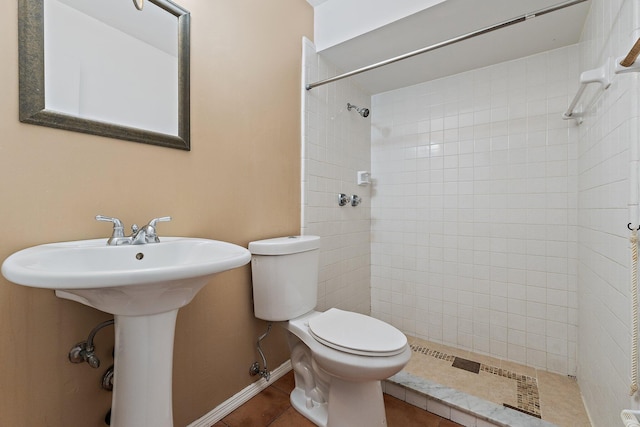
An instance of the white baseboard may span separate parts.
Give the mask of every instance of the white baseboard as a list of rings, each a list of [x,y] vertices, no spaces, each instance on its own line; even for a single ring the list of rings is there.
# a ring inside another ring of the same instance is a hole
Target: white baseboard
[[[219,421],[266,388],[275,381],[283,376],[291,370],[291,364],[289,359],[280,366],[272,371],[269,382],[262,378],[248,386],[209,412],[199,419],[188,425],[187,427],[210,427]]]

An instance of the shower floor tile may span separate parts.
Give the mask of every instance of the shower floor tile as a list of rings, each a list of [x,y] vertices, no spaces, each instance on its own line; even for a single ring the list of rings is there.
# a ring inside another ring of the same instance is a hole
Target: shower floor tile
[[[499,359],[481,355],[408,336],[413,353],[411,359],[403,371],[413,376],[428,380],[498,405],[517,410],[530,416],[562,427],[591,426],[589,422],[576,381],[571,377],[554,374]],[[480,364],[477,373],[455,367],[453,362],[457,359],[463,359]]]

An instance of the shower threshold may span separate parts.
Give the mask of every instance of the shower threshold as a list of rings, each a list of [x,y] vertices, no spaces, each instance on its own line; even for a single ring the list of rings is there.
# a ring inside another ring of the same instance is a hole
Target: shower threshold
[[[560,427],[555,424],[527,415],[516,410],[501,406],[417,376],[402,371],[385,381],[383,385],[385,393],[418,407],[463,425],[470,425],[480,427],[510,427],[514,426],[523,427]]]

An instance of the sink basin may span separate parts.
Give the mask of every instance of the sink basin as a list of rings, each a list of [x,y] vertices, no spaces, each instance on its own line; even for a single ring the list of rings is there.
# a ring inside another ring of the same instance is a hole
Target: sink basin
[[[201,288],[217,273],[247,264],[251,258],[250,252],[245,248],[226,242],[196,238],[162,237],[160,243],[141,245],[107,246],[106,239],[102,239],[46,244],[22,250],[8,257],[2,265],[2,274],[9,280],[20,285],[55,290],[57,297],[72,300],[114,314],[115,338],[113,394],[112,399],[111,427],[172,427],[172,365],[175,324],[179,308],[189,303]]]
[[[181,307],[189,303],[214,274],[249,263],[250,255],[248,249],[226,242],[196,238],[164,237],[160,243],[142,245],[106,246],[106,239],[99,239],[45,244],[25,249],[15,253],[6,259],[2,266],[2,273],[8,280],[21,285],[55,290],[59,297],[73,300],[112,314],[129,315],[143,315],[164,312]]]

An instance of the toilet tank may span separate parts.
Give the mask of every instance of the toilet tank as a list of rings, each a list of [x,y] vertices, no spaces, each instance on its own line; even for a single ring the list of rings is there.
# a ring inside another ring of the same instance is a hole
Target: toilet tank
[[[248,248],[252,255],[251,261],[254,305],[254,313],[257,318],[270,321],[281,321],[293,319],[314,309],[317,303],[317,294],[320,236],[289,236],[250,242]]]

